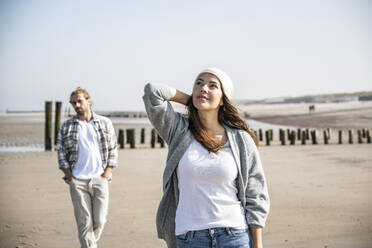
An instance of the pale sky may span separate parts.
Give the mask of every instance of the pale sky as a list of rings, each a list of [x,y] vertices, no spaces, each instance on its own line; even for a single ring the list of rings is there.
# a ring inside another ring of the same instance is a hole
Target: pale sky
[[[143,110],[142,96],[144,83],[148,82],[168,84],[190,94],[195,77],[201,70],[211,66],[220,68],[227,72],[233,80],[235,87],[234,99],[261,99],[270,97],[295,96],[310,94],[350,92],[372,90],[372,1],[363,0],[255,1],[195,1],[160,1],[36,0],[0,0],[0,111],[11,110],[43,110],[45,100],[62,101],[67,104],[70,92],[79,86],[87,89],[91,94],[96,110]]]

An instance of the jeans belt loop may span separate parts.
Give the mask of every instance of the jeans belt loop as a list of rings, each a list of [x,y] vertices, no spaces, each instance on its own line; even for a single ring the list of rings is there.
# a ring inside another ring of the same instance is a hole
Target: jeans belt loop
[[[195,231],[192,231],[191,233],[191,237],[193,240],[195,233]]]
[[[228,235],[232,235],[232,232],[230,227],[228,227],[227,226],[226,231],[228,234]]]

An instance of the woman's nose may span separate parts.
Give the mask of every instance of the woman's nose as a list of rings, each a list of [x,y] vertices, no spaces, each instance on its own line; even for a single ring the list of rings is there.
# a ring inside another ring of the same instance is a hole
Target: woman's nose
[[[208,88],[207,84],[202,84],[201,87],[201,91],[202,91],[206,92],[208,89]]]

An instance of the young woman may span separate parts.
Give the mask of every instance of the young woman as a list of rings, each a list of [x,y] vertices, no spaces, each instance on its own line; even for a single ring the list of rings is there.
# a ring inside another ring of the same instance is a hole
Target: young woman
[[[208,68],[200,73],[196,78],[191,96],[168,86],[149,84],[145,85],[143,98],[148,116],[152,124],[168,145],[168,153],[166,165],[163,176],[163,196],[158,209],[156,223],[159,238],[165,239],[169,248],[218,247],[251,247],[258,248],[262,247],[262,232],[269,210],[269,199],[266,181],[256,145],[257,139],[232,104],[233,85],[231,80],[224,71],[214,68]],[[187,105],[188,112],[187,116],[174,111],[170,102],[172,101]]]

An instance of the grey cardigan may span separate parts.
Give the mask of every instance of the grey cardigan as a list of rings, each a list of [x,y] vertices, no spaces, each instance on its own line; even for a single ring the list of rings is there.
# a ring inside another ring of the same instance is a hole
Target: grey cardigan
[[[194,137],[189,129],[189,122],[186,116],[173,110],[172,106],[169,101],[171,94],[171,90],[168,86],[162,85],[157,85],[149,83],[145,85],[143,99],[148,116],[151,123],[168,145],[168,152],[165,169],[163,175],[163,196],[159,205],[156,218],[156,222],[158,237],[165,240],[169,248],[176,248],[175,225],[175,216],[178,203],[179,192],[178,187],[178,179],[176,169],[181,158],[189,146]],[[265,176],[257,148],[252,138],[246,131],[235,129],[225,126],[226,131],[231,148],[238,167],[237,185],[238,191],[238,198],[241,202],[245,210],[245,216],[248,225],[255,226],[264,227],[269,211],[270,203]]]

